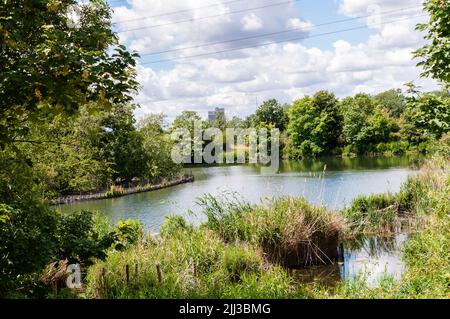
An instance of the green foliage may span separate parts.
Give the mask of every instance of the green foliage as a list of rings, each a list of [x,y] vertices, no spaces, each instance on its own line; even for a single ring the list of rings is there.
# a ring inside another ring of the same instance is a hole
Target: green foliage
[[[86,293],[88,297],[105,298],[258,298],[280,296],[287,296],[291,293],[290,280],[285,271],[277,267],[266,266],[263,271],[264,261],[259,253],[251,247],[243,247],[236,245],[225,245],[218,236],[206,229],[189,230],[181,228],[176,231],[167,234],[158,241],[135,246],[125,251],[111,253],[104,262],[100,261],[88,269]],[[132,271],[136,263],[138,270],[137,276],[131,273],[129,287],[125,280],[125,268],[127,263]],[[161,282],[159,282],[157,271],[157,264],[161,272]],[[106,274],[102,280],[102,268],[106,269]]]
[[[442,97],[436,94],[429,93],[427,94],[418,94],[409,98],[406,112],[403,119],[404,123],[402,133],[403,137],[410,142],[415,143],[431,140],[437,140],[441,138],[441,136],[450,131],[450,98],[446,97]]]
[[[254,120],[256,125],[260,124],[273,125],[281,131],[284,131],[287,125],[287,115],[284,107],[275,99],[271,99],[266,101],[257,109]]]
[[[424,69],[423,76],[427,77],[430,76],[447,86],[450,82],[450,57],[449,53],[450,41],[450,37],[448,31],[450,28],[450,5],[448,1],[438,0],[424,0],[424,7],[430,17],[428,23],[418,25],[417,30],[426,32],[425,39],[429,42],[414,53],[416,54],[414,55],[422,60],[418,65]]]
[[[106,258],[106,251],[113,243],[114,239],[111,233],[105,234],[100,234],[95,227],[93,215],[89,212],[83,211],[82,212],[61,216],[58,224],[57,235],[57,244],[58,250],[56,253],[57,260],[62,260],[67,259],[70,264],[76,263],[89,264],[92,257],[93,258]]]
[[[177,215],[173,215],[167,217],[161,229],[160,233],[163,238],[168,238],[168,237],[176,235],[179,231],[185,232],[189,232],[193,231],[193,229],[192,225],[188,224],[185,219],[181,216]]]
[[[401,89],[392,89],[378,94],[373,97],[374,101],[385,109],[389,111],[390,115],[398,119],[405,110],[406,106],[406,98],[402,93]]]
[[[32,199],[29,199],[19,203],[12,204],[12,206],[3,204],[0,205],[0,214],[2,222],[0,222],[0,287],[1,295],[14,285],[16,281],[21,280],[23,276],[42,269],[47,264],[54,254],[56,246],[57,215],[52,211]]]
[[[102,158],[98,142],[102,135],[102,129],[99,122],[98,117],[90,116],[84,107],[80,111],[80,116],[76,118],[59,115],[47,123],[32,125],[28,135],[29,143],[20,143],[19,148],[33,164],[33,170],[37,176],[38,183],[37,187],[43,196],[47,198],[99,189],[106,185],[112,174],[112,164],[106,158]]]
[[[333,247],[323,247],[330,245],[337,245],[339,235],[345,227],[344,220],[337,214],[330,212],[325,209],[311,206],[303,198],[283,198],[265,205],[252,206],[229,199],[221,201],[211,196],[204,196],[199,202],[207,219],[205,226],[221,236],[225,242],[237,242],[244,241],[261,248],[271,260],[283,264],[297,263],[302,264],[314,263],[318,260],[326,260],[327,257],[334,258],[334,256],[328,256],[328,248],[332,251]],[[303,255],[307,250],[311,254],[307,256]]]
[[[144,233],[143,226],[139,221],[133,220],[120,220],[113,234],[113,240],[112,247],[117,250],[123,250],[140,242],[143,238]]]
[[[189,111],[183,111],[181,115],[177,116],[171,126],[170,131],[172,132],[179,128],[184,129],[188,129],[191,134],[191,138],[195,137],[194,136],[194,126],[195,122],[201,122],[202,120],[198,113],[197,112]]]
[[[380,143],[388,143],[391,139],[391,134],[397,130],[396,124],[385,110],[374,101],[369,95],[363,94],[358,94],[354,97],[346,97],[341,103],[341,109],[343,117],[343,134],[345,142],[353,148],[358,154],[373,151],[375,146]]]
[[[295,101],[293,105],[289,108],[289,122],[288,131],[290,135],[290,144],[288,148],[288,153],[295,158],[306,156],[314,156],[323,155],[328,153],[339,145],[339,139],[341,132],[341,117],[338,107],[338,102],[334,94],[324,91],[320,91],[311,98],[307,96],[300,100]]]
[[[23,158],[21,153],[6,147],[0,154],[0,294],[6,292],[16,280],[22,280],[23,276],[43,268],[53,255],[55,249],[56,233],[58,217],[56,213],[44,206],[33,191],[35,177],[29,163]]]
[[[137,87],[134,68],[136,55],[128,52],[124,46],[119,44],[117,35],[112,31],[111,20],[111,10],[105,2],[100,0],[82,4],[74,0],[64,1],[15,1],[5,0],[0,3],[0,40],[1,46],[0,65],[2,65],[0,91],[0,146],[20,139],[27,134],[31,122],[45,120],[50,116],[63,113],[70,114],[76,113],[81,105],[94,101],[95,109],[104,109],[114,104],[130,101]],[[78,10],[80,16],[78,21],[73,21],[69,13],[71,9]]]
[[[144,150],[146,157],[147,164],[146,173],[146,177],[151,181],[155,182],[159,181],[163,178],[170,178],[179,173],[181,167],[173,162],[171,155],[171,152],[174,144],[169,135],[164,132],[164,122],[165,116],[162,114],[152,114],[143,119],[139,122],[138,129],[139,133],[142,137]]]
[[[228,120],[226,124],[227,128],[243,129],[247,128],[247,124],[246,121],[236,116],[234,116],[229,120]]]
[[[120,179],[124,181],[130,181],[135,177],[140,177],[145,176],[146,170],[147,157],[143,145],[143,139],[135,127],[135,121],[133,113],[135,107],[131,106],[114,106],[111,111],[100,114],[99,124],[102,129],[102,133],[98,140],[98,147],[102,152],[102,156],[105,161],[112,163],[112,167],[114,171],[113,179]]]

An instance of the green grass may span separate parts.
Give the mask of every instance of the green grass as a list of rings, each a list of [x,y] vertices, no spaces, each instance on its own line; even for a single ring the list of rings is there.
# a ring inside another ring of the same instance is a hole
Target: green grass
[[[195,229],[180,225],[180,218],[172,218],[166,222],[164,235],[159,239],[153,239],[122,252],[111,252],[105,261],[97,263],[88,270],[86,296],[92,298],[230,298],[276,298],[289,295],[291,290],[290,279],[286,271],[280,267],[267,264],[259,250],[253,246],[242,244],[226,244],[214,233],[207,229]],[[130,284],[126,282],[126,265],[130,266]],[[162,281],[158,279],[157,264],[160,268]],[[137,277],[134,272],[136,264],[138,268]],[[104,268],[105,275],[101,276]]]
[[[290,197],[278,199],[264,205],[251,205],[228,199],[220,200],[211,196],[206,196],[200,202],[207,219],[204,227],[211,229],[220,236],[226,242],[237,242],[242,241],[260,247],[271,262],[291,267],[295,267],[320,263],[326,263],[337,257],[337,250],[341,234],[345,227],[345,222],[341,215],[321,207],[314,207],[302,198],[294,198]]]
[[[430,158],[417,174],[409,178],[398,194],[373,195],[358,198],[344,211],[332,212],[320,207],[313,207],[302,198],[283,198],[259,205],[250,205],[233,196],[220,199],[208,195],[199,201],[208,220],[199,227],[194,227],[178,216],[169,217],[161,230],[161,238],[152,238],[121,251],[111,251],[105,261],[98,261],[88,270],[86,297],[97,298],[450,298],[450,162],[447,154]],[[400,220],[409,221],[412,232],[403,250],[403,256],[407,269],[399,282],[387,276],[375,287],[367,285],[363,277],[341,283],[334,287],[324,286],[314,283],[297,285],[282,266],[290,266],[294,251],[299,259],[307,264],[308,259],[300,252],[307,252],[311,256],[312,248],[317,247],[321,249],[312,252],[325,259],[322,254],[330,244],[343,237],[349,239],[364,235],[391,236],[396,233]],[[128,286],[125,277],[126,264],[130,270],[130,281]],[[157,266],[161,268],[162,280],[158,277]],[[133,270],[136,264],[138,271],[136,277]]]

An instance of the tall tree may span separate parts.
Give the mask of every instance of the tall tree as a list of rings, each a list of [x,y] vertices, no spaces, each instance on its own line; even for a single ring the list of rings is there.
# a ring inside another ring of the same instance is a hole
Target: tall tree
[[[135,177],[142,177],[146,175],[146,166],[147,160],[145,151],[143,147],[143,142],[142,137],[137,130],[135,126],[135,121],[133,113],[134,109],[133,105],[121,105],[112,107],[111,111],[99,113],[100,121],[100,125],[102,132],[99,142],[98,148],[103,151],[103,156],[105,161],[112,163],[113,175],[114,179],[120,179],[128,181]]]
[[[93,0],[86,3],[81,3],[75,0],[25,0],[21,1],[11,0],[0,1],[0,41],[1,45],[0,62],[1,68],[0,79],[0,146],[20,139],[28,132],[30,121],[42,120],[59,113],[76,113],[81,105],[92,102],[96,109],[104,109],[111,105],[130,101],[137,87],[134,68],[136,55],[129,53],[124,46],[119,44],[118,38],[111,28],[111,10],[104,0]]]
[[[290,138],[290,154],[295,157],[304,156],[316,156],[331,152],[335,148],[339,145],[339,140],[341,133],[341,117],[338,106],[338,101],[333,93],[325,91],[319,91],[312,98],[307,96],[300,100],[295,101],[289,110],[289,122],[288,131]]]
[[[259,124],[273,125],[281,131],[285,130],[287,122],[287,116],[285,110],[281,104],[276,100],[272,99],[264,102],[257,110],[255,116],[255,121]]]
[[[357,94],[356,96],[345,98],[341,103],[341,111],[343,115],[343,134],[346,143],[354,148],[357,152],[362,153],[370,150],[370,147],[379,143],[388,142],[395,123],[390,117],[388,112],[379,105],[367,94]]]
[[[418,25],[416,29],[426,32],[425,39],[428,40],[428,43],[415,52],[415,56],[423,60],[418,65],[424,69],[423,76],[430,76],[448,87],[450,83],[450,56],[449,52],[450,44],[450,2],[443,0],[424,0],[424,8],[429,14],[430,18],[428,23]]]
[[[402,93],[401,89],[392,89],[387,91],[380,93],[374,96],[374,99],[377,104],[379,104],[389,111],[392,116],[398,119],[405,110],[406,106],[406,97]]]
[[[139,134],[142,136],[143,141],[143,145],[147,160],[147,166],[146,177],[153,181],[158,181],[165,177],[171,177],[180,171],[180,166],[174,163],[171,157],[171,153],[174,143],[171,139],[169,134],[164,131],[164,126],[165,116],[162,114],[150,114],[141,120],[138,125]]]

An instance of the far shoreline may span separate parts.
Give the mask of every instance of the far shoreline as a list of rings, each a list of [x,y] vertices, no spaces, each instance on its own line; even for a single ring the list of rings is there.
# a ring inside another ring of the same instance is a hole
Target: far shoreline
[[[68,205],[83,202],[116,198],[122,197],[130,195],[149,192],[167,188],[187,183],[191,183],[195,181],[194,175],[190,174],[185,174],[169,181],[163,181],[162,183],[158,184],[147,185],[143,186],[139,185],[135,187],[125,188],[124,187],[123,192],[117,193],[110,195],[110,191],[105,191],[99,192],[92,194],[74,195],[70,195],[57,198],[58,199],[49,200],[51,206],[57,206]]]

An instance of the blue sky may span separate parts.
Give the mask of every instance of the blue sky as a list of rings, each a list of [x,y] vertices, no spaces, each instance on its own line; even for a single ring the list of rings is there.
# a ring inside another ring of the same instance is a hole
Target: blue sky
[[[426,19],[420,8],[421,0],[290,0],[250,0],[232,3],[228,0],[154,0],[150,1],[140,0],[119,1],[110,0],[115,12],[114,21],[128,21],[115,26],[123,43],[142,54],[184,48],[177,51],[142,57],[138,69],[138,78],[143,86],[137,100],[141,106],[137,113],[138,118],[150,113],[165,112],[170,120],[184,110],[196,110],[204,117],[208,110],[225,106],[228,116],[237,115],[243,118],[256,110],[255,99],[261,101],[275,97],[285,104],[322,89],[333,91],[339,98],[361,92],[374,94],[388,89],[401,87],[405,82],[414,80],[427,89],[437,88],[433,82],[419,77],[420,71],[415,65],[411,52],[424,44],[423,36],[414,30],[415,24]],[[317,25],[366,15],[376,13],[373,17],[322,26]],[[338,31],[362,26],[364,29],[345,32]],[[181,11],[179,14],[162,16],[160,14]],[[168,62],[148,63],[168,59],[176,59]],[[281,34],[277,32],[292,29],[295,31]],[[288,41],[292,38],[306,38],[300,41]],[[226,41],[212,46],[197,46]],[[266,8],[254,9],[261,6],[271,6]],[[187,19],[191,22],[177,23]],[[330,32],[338,32],[334,34],[322,35]],[[242,38],[246,40],[228,42]],[[176,60],[186,56],[191,58]],[[219,51],[223,53],[210,54]]]

